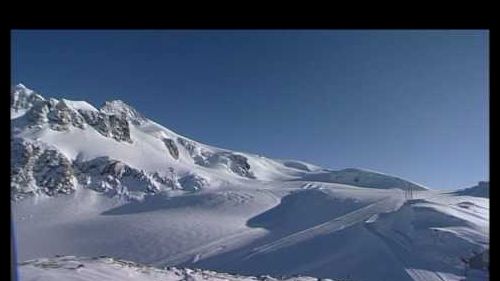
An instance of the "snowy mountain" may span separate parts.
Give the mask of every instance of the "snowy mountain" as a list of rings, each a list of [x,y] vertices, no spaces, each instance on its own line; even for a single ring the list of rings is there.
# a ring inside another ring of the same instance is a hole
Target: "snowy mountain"
[[[422,190],[426,188],[417,184],[394,177],[373,172],[356,169],[347,169],[339,171],[331,171],[297,161],[279,161],[245,153],[230,151],[202,144],[179,135],[150,120],[122,101],[106,102],[99,110],[84,101],[71,101],[64,99],[45,98],[20,84],[13,88],[11,109],[13,134],[12,143],[13,158],[12,163],[13,189],[13,198],[21,198],[27,195],[43,194],[48,195],[67,194],[75,191],[78,186],[89,188],[102,192],[130,196],[141,196],[148,193],[158,193],[177,189],[191,191],[208,186],[210,182],[227,183],[238,182],[242,180],[303,180],[341,183],[365,187],[384,188],[394,188]]]
[[[64,255],[93,257],[104,255],[160,267],[179,266],[228,272],[251,276],[261,275],[286,276],[300,275],[343,280],[458,280],[474,271],[486,271],[469,262],[489,251],[489,199],[466,193],[437,191],[401,178],[372,171],[352,168],[334,171],[299,161],[271,159],[257,155],[218,148],[186,138],[156,123],[122,101],[107,102],[99,109],[83,101],[47,98],[19,84],[11,89],[11,192],[19,261]],[[20,267],[34,276],[47,273],[32,264]]]

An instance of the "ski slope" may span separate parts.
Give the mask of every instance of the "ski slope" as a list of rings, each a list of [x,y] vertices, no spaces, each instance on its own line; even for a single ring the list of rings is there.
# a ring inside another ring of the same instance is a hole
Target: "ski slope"
[[[352,168],[335,171],[300,161],[273,159],[249,153],[232,151],[207,145],[182,136],[149,119],[122,101],[112,101],[99,108],[82,101],[57,100],[44,97],[19,84],[12,91],[11,117],[13,144],[12,209],[19,262],[33,260],[20,267],[24,280],[120,280],[176,280],[171,271],[144,275],[141,270],[120,267],[103,259],[80,258],[107,256],[157,267],[177,266],[250,276],[270,275],[275,277],[299,275],[338,280],[384,280],[388,281],[459,280],[474,273],[474,280],[487,280],[486,262],[474,262],[469,266],[463,263],[480,257],[489,250],[489,196],[483,183],[479,188],[451,192],[430,189],[415,182],[379,172]],[[224,275],[226,280],[255,280],[250,277]],[[66,269],[66,264],[82,263],[84,270]],[[182,278],[200,278],[203,271]],[[52,258],[58,255],[73,257]]]
[[[94,256],[107,255],[157,266],[184,266],[250,275],[290,276],[295,274],[337,279],[373,280],[373,276],[386,280],[458,280],[464,270],[459,259],[489,248],[489,225],[488,204],[487,199],[455,196],[434,192],[422,192],[423,199],[405,202],[402,191],[365,189],[332,184],[318,184],[322,189],[302,189],[303,185],[292,182],[278,187],[243,187],[165,198],[157,198],[140,202],[118,202],[85,189],[71,198],[34,198],[18,202],[14,209],[19,260],[60,255]],[[290,205],[283,211],[259,224],[254,221],[277,209],[293,195],[309,204],[312,192],[339,203],[325,215],[325,206],[311,204],[300,210]],[[298,221],[287,220],[282,213],[293,213]],[[459,207],[464,202],[473,202],[467,208]],[[361,266],[363,270],[355,270]]]

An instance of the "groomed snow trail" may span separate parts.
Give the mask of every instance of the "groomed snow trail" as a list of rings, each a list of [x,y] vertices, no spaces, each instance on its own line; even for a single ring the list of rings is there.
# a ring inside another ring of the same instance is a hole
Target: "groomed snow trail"
[[[160,266],[167,265],[180,264],[192,260],[192,263],[196,263],[199,259],[205,258],[220,252],[228,250],[235,247],[234,245],[242,241],[248,241],[253,238],[258,237],[263,233],[257,229],[245,229],[241,231],[233,234],[227,235],[213,241],[207,244],[173,256],[162,259],[151,264],[154,266]]]
[[[252,228],[245,228],[234,233],[226,235],[206,244],[178,254],[176,255],[160,259],[157,261],[150,264],[157,266],[181,264],[190,261],[195,264],[197,261],[222,252],[231,250],[247,241],[252,241],[253,239],[257,239],[263,236],[266,232],[265,230]],[[274,201],[271,207],[278,205],[280,201],[279,197],[274,194],[270,189],[261,188],[256,190],[256,192],[263,194],[268,197],[273,201]]]
[[[268,253],[311,239],[318,236],[327,235],[354,225],[358,223],[362,223],[371,217],[377,214],[393,211],[398,209],[404,202],[404,198],[400,192],[395,192],[395,194],[379,200],[364,207],[358,209],[347,214],[333,219],[324,223],[315,226],[292,234],[270,243],[254,248],[244,259],[249,259],[257,255]]]

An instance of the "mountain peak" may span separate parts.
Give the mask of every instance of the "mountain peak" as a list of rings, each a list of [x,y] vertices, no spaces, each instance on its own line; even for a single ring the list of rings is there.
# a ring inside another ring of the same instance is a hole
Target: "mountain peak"
[[[21,92],[29,95],[30,94],[34,93],[35,92],[24,85],[25,84],[20,83],[14,86],[11,86],[11,91],[14,95],[14,93],[19,93]]]
[[[15,86],[11,88],[11,107],[14,111],[25,110],[31,108],[37,101],[46,100],[42,96],[38,94],[34,91],[28,88],[24,84],[20,83]]]
[[[130,121],[135,122],[133,123],[139,124],[147,120],[146,118],[134,108],[121,100],[114,100],[110,101],[106,101],[100,109],[104,113],[117,115],[124,116]]]
[[[127,107],[131,108],[131,106],[130,106],[125,102],[122,100],[118,99],[116,100],[106,101],[103,107],[109,106],[110,107]]]
[[[22,89],[28,89],[24,84],[20,83],[18,83],[15,87],[15,88]]]
[[[16,128],[28,130],[41,124],[48,124],[48,130],[52,130],[55,135],[58,131],[65,135],[69,131],[90,141],[90,135],[96,132],[108,140],[92,139],[93,142],[101,142],[115,146],[117,141],[131,144],[135,138],[138,144],[148,143],[152,144],[149,156],[145,157],[149,149],[141,145],[134,148],[128,147],[126,155],[136,153],[136,157],[123,157],[122,153],[115,154],[110,150],[100,150],[93,146],[88,147],[84,144],[71,141],[65,145],[63,150],[67,150],[66,146],[71,146],[71,151],[86,151],[92,155],[96,155],[95,151],[99,150],[102,156],[110,156],[125,163],[145,167],[151,172],[160,172],[165,166],[172,165],[186,170],[211,169],[227,172],[232,176],[263,180],[281,178],[306,180],[330,183],[338,183],[362,187],[381,188],[379,189],[396,188],[407,189],[410,185],[421,191],[427,188],[401,178],[359,168],[350,168],[338,171],[326,169],[298,161],[276,161],[238,152],[229,151],[201,144],[184,138],[158,124],[152,122],[123,100],[115,100],[107,101],[98,109],[84,101],[73,101],[62,98],[58,100],[52,99],[47,100],[35,93],[31,94],[26,93],[25,86],[21,84],[17,86],[19,90],[17,94],[13,93],[13,99],[11,114]],[[159,151],[168,152],[166,160],[163,155],[156,157]],[[189,169],[185,168],[184,163],[192,164]],[[16,119],[27,114],[25,119]],[[95,130],[85,130],[89,126]],[[130,126],[136,126],[133,131]],[[156,164],[151,166],[149,162]]]

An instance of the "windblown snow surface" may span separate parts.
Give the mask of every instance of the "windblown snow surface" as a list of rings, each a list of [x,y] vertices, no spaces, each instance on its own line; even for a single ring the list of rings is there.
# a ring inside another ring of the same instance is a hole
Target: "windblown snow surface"
[[[12,135],[29,153],[13,150],[13,158],[20,158],[11,191],[15,198],[12,203],[15,226],[15,237],[19,262],[30,260],[19,267],[22,280],[198,280],[209,274],[209,279],[240,280],[263,275],[290,278],[295,275],[342,280],[426,281],[441,280],[488,280],[489,222],[489,198],[429,189],[414,182],[376,172],[353,168],[334,171],[299,161],[270,159],[262,156],[216,148],[183,137],[148,119],[121,101],[107,102],[100,110],[85,102],[47,99],[19,84],[12,91]],[[102,258],[77,258],[107,256],[145,264],[148,269],[144,271]],[[158,269],[166,266],[201,268],[183,279],[186,271]],[[67,167],[63,172],[40,160],[48,158]],[[67,269],[76,263],[84,264],[76,269]],[[231,273],[240,276],[217,274],[210,271]],[[76,256],[54,258],[55,255]],[[41,154],[45,150],[58,152]]]
[[[264,276],[254,277],[226,274],[207,270],[167,267],[162,269],[143,265],[127,261],[114,259],[109,257],[89,258],[67,256],[48,259],[41,259],[26,261],[21,264],[20,270],[23,274],[25,280],[34,281],[52,281],[56,280],[75,281],[88,281],[92,280],[107,281],[112,281],[116,280],[125,281],[184,281],[188,280],[229,281],[273,281],[277,280],[294,281],[316,281],[316,278],[306,277],[295,277],[287,279],[277,279],[270,276]]]

